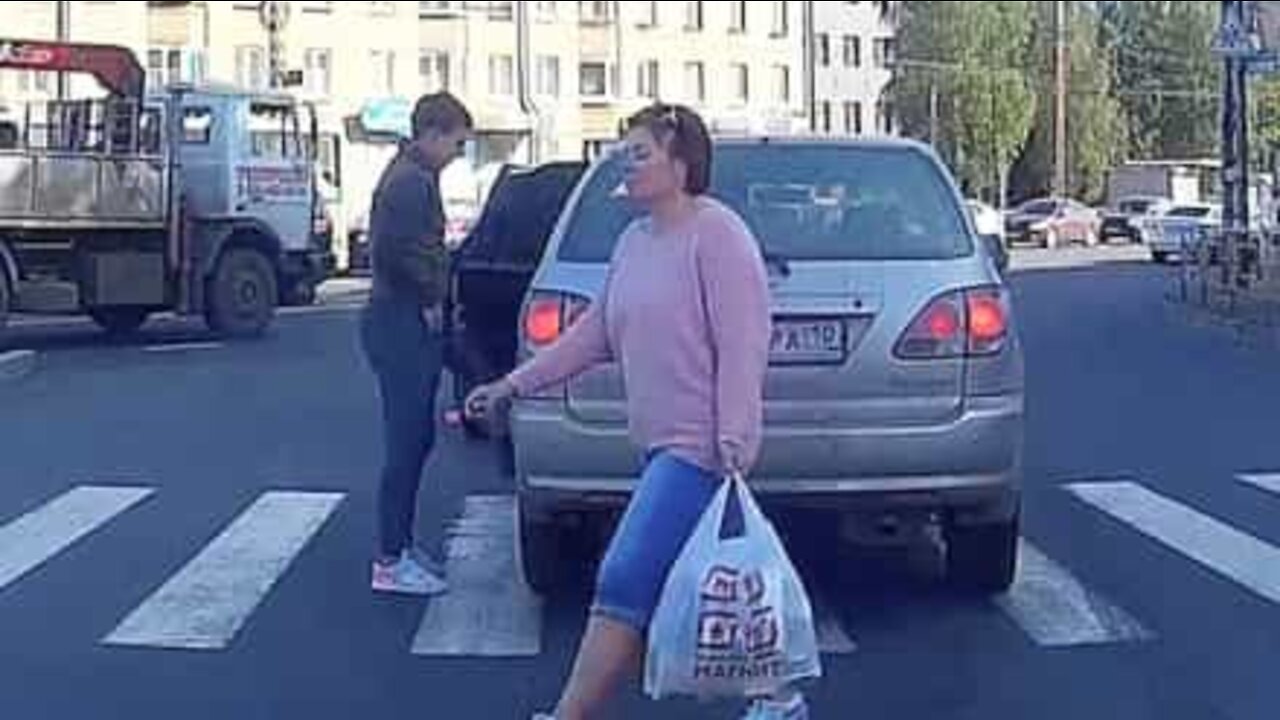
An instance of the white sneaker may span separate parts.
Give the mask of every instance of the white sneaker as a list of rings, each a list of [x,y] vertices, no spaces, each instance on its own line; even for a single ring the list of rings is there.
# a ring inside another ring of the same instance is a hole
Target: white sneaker
[[[448,587],[447,582],[425,568],[415,560],[409,552],[405,552],[396,563],[390,564],[374,561],[372,571],[372,588],[375,592],[419,596],[433,596],[447,593]]]

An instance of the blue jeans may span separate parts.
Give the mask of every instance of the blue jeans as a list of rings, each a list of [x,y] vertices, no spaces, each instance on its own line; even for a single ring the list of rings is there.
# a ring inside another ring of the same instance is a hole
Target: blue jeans
[[[593,614],[624,624],[642,635],[646,633],[658,603],[669,572],[720,486],[722,478],[666,451],[659,451],[650,455],[642,476],[599,568]],[[728,514],[733,517],[732,507]]]
[[[412,544],[417,497],[424,465],[436,441],[435,405],[443,361],[443,337],[428,328],[422,316],[422,308],[415,303],[374,299],[365,309],[361,318],[361,339],[366,357],[376,375],[381,399],[384,436],[384,460],[378,497],[379,547],[384,558],[397,557]]]

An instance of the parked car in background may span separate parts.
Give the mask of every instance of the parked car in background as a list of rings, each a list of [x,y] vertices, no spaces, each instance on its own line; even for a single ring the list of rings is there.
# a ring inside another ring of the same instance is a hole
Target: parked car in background
[[[1219,204],[1176,204],[1161,216],[1147,218],[1143,225],[1143,237],[1155,262],[1164,263],[1174,256],[1184,261],[1194,254],[1211,233],[1219,229],[1222,222],[1222,209]]]
[[[1074,200],[1055,198],[1044,198],[1029,201],[1021,205],[1007,216],[1005,226],[1007,239],[1012,244],[1030,244],[1052,249],[1068,243],[1081,243],[1087,246],[1095,246],[1100,242],[1101,220],[1096,211]]]
[[[452,288],[448,301],[450,360],[455,398],[459,406],[474,386],[498,378],[514,368],[517,353],[519,317],[526,291],[563,206],[585,170],[585,162],[555,162],[531,168],[506,166],[500,170],[478,218],[452,256]],[[487,435],[486,428],[465,421],[464,426],[471,436]]]
[[[1018,549],[1023,423],[1023,360],[1008,288],[966,216],[964,201],[947,170],[928,147],[906,140],[784,139],[717,140],[711,193],[742,215],[762,245],[772,290],[774,334],[765,391],[763,449],[750,481],[765,507],[783,519],[800,510],[807,522],[839,528],[841,537],[861,542],[904,543],[938,526],[946,543],[948,577],[959,587],[984,593],[1004,591],[1013,579]],[[624,506],[642,467],[629,440],[624,386],[618,365],[610,363],[536,397],[518,399],[511,412],[516,474],[519,555],[526,580],[538,592],[554,591],[584,548],[594,553],[599,532]],[[617,194],[625,173],[622,159],[611,155],[594,165],[567,206],[534,278],[519,327],[524,355],[556,341],[603,289],[615,243],[636,214]]]
[[[981,240],[985,243],[997,266],[1002,273],[1006,271],[1009,264],[1009,255],[1005,239],[1003,215],[997,210],[984,202],[977,200],[968,200],[967,204],[972,221]]]
[[[1104,214],[1101,227],[1101,240],[1105,243],[1116,237],[1131,243],[1144,243],[1144,223],[1146,219],[1161,216],[1173,205],[1168,199],[1155,197],[1128,197],[1119,201],[1114,208]]]

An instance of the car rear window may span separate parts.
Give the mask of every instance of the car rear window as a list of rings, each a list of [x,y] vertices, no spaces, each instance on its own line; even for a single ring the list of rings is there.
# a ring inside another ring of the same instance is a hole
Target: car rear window
[[[1135,214],[1142,214],[1147,212],[1154,206],[1154,202],[1147,200],[1131,200],[1119,203],[1119,210],[1124,213]]]
[[[1191,218],[1205,218],[1211,215],[1211,208],[1197,207],[1179,207],[1171,210],[1166,214],[1170,217]]]
[[[790,260],[930,260],[963,257],[974,252],[961,209],[941,172],[923,154],[900,148],[858,148],[823,145],[720,145],[716,150],[711,195],[726,203],[743,217],[770,256]],[[638,212],[624,199],[622,162],[616,156],[604,159],[590,177],[568,223],[557,257],[566,262],[607,262],[619,237]]]

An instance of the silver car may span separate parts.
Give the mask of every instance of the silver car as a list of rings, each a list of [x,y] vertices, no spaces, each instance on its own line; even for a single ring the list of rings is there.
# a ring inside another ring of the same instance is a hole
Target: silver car
[[[820,510],[839,521],[845,538],[883,541],[919,537],[914,531],[941,525],[948,548],[948,575],[960,586],[988,593],[1006,589],[1013,578],[1018,542],[1023,424],[1023,360],[1007,289],[993,259],[977,237],[958,188],[931,150],[914,142],[805,139],[718,139],[712,193],[744,216],[762,245],[771,278],[775,331],[765,393],[765,440],[751,482],[766,508]],[[526,580],[539,592],[551,591],[564,577],[565,560],[583,541],[572,529],[593,527],[624,505],[641,469],[641,458],[628,439],[624,389],[617,366],[603,366],[558,389],[515,404],[511,417],[519,508],[519,547]],[[619,160],[606,158],[591,167],[565,208],[530,288],[521,320],[524,353],[551,343],[602,290],[612,248],[634,215],[619,197],[623,171]]]

